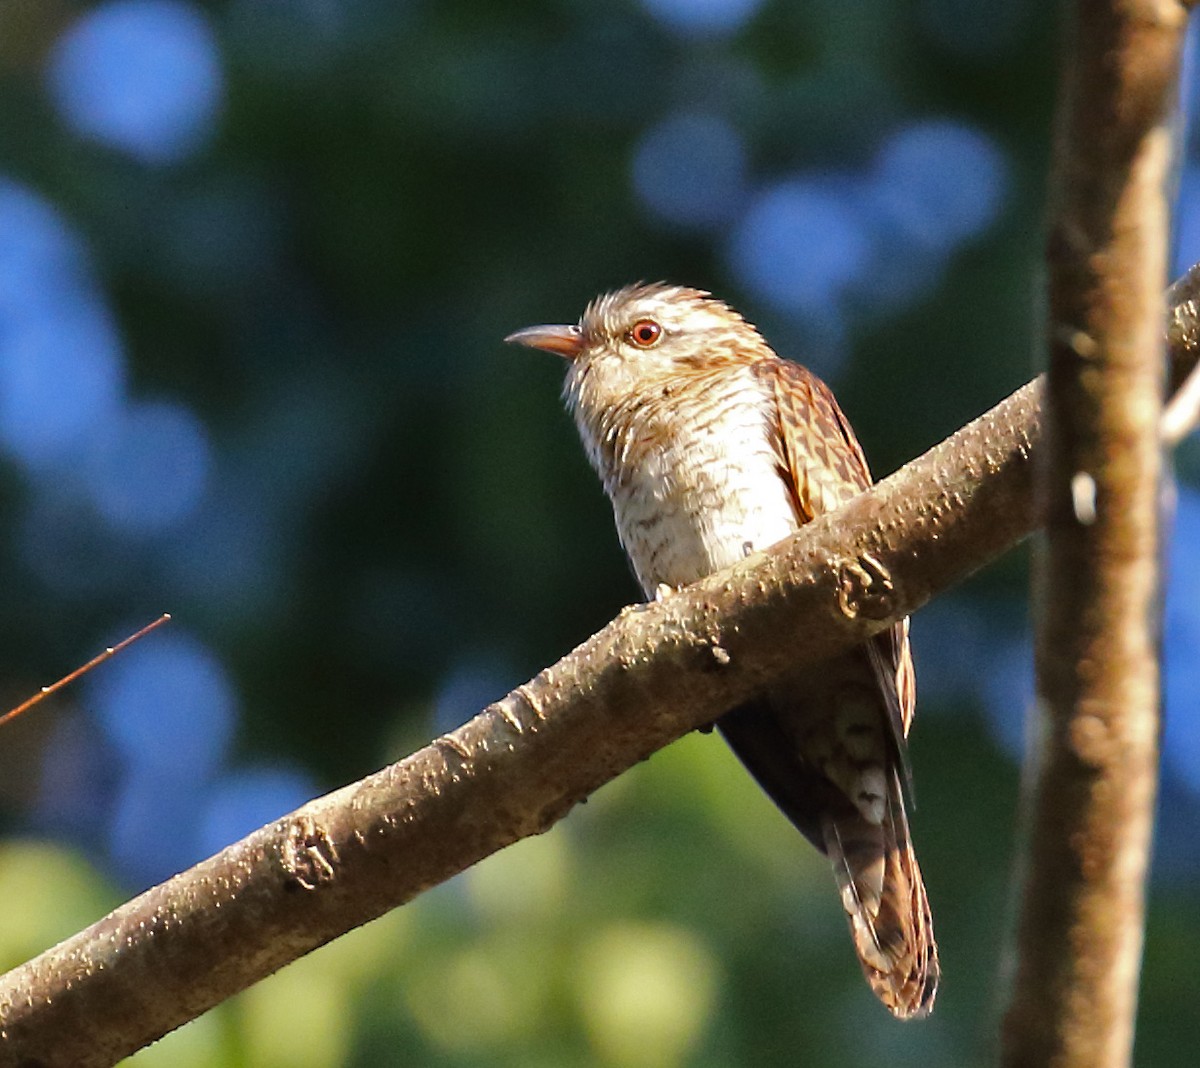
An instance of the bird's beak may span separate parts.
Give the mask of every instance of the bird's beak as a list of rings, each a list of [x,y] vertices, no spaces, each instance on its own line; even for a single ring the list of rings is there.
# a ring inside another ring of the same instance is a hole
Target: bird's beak
[[[557,354],[568,359],[572,359],[579,355],[583,347],[583,335],[578,325],[540,325],[526,328],[515,332],[505,338],[506,342],[519,344]]]

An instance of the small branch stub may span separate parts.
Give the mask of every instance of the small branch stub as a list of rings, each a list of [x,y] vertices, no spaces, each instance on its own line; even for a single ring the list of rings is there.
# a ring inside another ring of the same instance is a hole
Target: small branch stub
[[[301,815],[290,821],[281,852],[282,861],[285,872],[291,881],[303,889],[311,891],[334,880],[337,872],[338,856],[336,845],[327,831],[311,816]]]

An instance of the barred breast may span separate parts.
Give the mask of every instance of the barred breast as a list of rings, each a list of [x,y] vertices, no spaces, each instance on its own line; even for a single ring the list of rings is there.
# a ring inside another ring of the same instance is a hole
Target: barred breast
[[[793,534],[797,521],[767,422],[774,401],[750,367],[712,379],[676,380],[642,396],[642,404],[606,410],[616,418],[593,421],[584,406],[576,407],[577,421],[591,457],[612,502],[619,536],[644,591],[650,596],[661,583],[680,588]]]

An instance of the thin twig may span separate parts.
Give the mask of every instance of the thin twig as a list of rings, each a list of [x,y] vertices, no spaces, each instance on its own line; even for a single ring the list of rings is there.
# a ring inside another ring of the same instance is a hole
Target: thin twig
[[[1164,409],[1161,424],[1161,432],[1164,445],[1170,448],[1177,446],[1200,425],[1200,372],[1194,371]]]
[[[157,619],[115,645],[107,648],[101,653],[53,684],[43,687],[35,694],[0,717],[0,727],[15,719],[44,700],[52,694],[65,687],[100,664],[116,655],[171,619],[170,613],[165,613]]]

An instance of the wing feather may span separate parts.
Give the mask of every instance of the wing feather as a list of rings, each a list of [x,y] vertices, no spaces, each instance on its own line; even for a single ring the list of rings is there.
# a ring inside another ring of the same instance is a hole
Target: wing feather
[[[865,454],[831,390],[806,368],[790,361],[777,359],[761,363],[762,372],[772,376],[777,415],[772,442],[783,475],[790,488],[798,521],[803,524],[826,511],[830,511],[871,486],[873,482]],[[903,754],[915,707],[915,679],[906,618],[876,637],[865,647],[888,704],[898,754]]]

